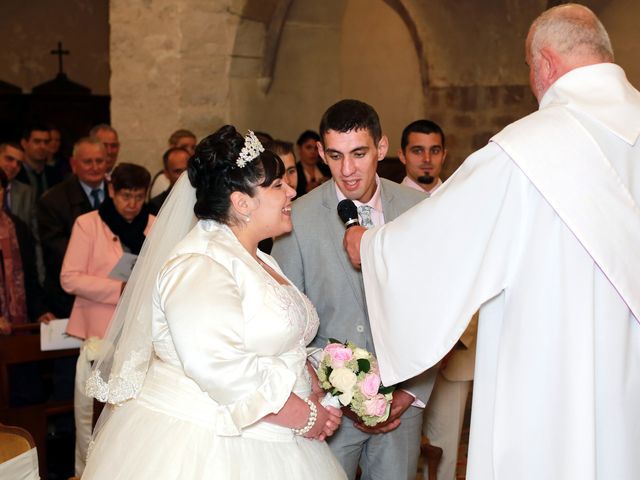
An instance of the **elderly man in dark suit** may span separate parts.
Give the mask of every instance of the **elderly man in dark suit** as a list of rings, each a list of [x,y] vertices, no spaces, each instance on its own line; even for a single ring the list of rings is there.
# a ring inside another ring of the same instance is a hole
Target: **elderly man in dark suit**
[[[60,318],[68,318],[73,302],[73,297],[65,292],[60,285],[60,271],[74,221],[77,217],[98,207],[105,197],[105,176],[107,165],[107,156],[105,148],[101,141],[89,138],[83,138],[74,145],[71,166],[74,175],[46,192],[37,202],[37,217],[44,258],[46,272],[44,286],[54,313]]]

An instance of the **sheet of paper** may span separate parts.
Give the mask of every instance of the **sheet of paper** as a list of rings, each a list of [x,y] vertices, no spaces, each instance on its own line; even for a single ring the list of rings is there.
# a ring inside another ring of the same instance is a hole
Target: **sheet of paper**
[[[41,351],[57,350],[79,348],[83,341],[82,339],[68,335],[66,330],[68,319],[56,319],[51,321],[47,324],[41,322],[40,329],[40,335]]]
[[[134,266],[137,259],[137,255],[130,253],[125,252],[109,274],[109,278],[110,278],[127,282],[130,276]]]

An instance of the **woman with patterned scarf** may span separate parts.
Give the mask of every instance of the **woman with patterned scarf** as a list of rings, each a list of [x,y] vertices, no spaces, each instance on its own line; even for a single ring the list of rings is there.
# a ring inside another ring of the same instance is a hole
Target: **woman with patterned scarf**
[[[10,335],[13,326],[28,323],[29,321],[48,320],[54,317],[47,310],[44,299],[44,294],[38,282],[35,260],[35,247],[33,238],[27,226],[18,218],[12,215],[6,207],[6,194],[8,186],[8,179],[4,171],[0,170],[0,334]]]

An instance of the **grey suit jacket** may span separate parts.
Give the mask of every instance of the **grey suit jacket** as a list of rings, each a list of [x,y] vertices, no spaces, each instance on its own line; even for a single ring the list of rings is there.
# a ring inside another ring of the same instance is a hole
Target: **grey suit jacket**
[[[10,197],[10,209],[11,213],[22,220],[29,228],[32,234],[37,238],[36,215],[35,209],[36,207],[36,193],[34,188],[29,185],[14,180],[11,182]]]
[[[352,266],[342,245],[345,229],[337,213],[337,199],[335,182],[329,181],[294,202],[292,210],[293,232],[276,239],[271,254],[278,262],[287,277],[308,296],[317,309],[320,320],[319,332],[313,342],[315,346],[324,347],[329,337],[350,342],[374,352],[374,347],[368,317],[361,272]],[[381,178],[381,197],[385,222],[392,220],[411,207],[426,198],[424,194]],[[435,380],[435,372],[429,371],[403,384],[402,387],[410,391],[426,404]]]
[[[21,182],[13,180],[10,185],[10,209],[11,213],[20,219],[28,228],[33,238],[35,257],[35,262],[37,273],[37,279],[41,284],[44,280],[44,268],[43,257],[36,214],[36,190],[31,186]]]

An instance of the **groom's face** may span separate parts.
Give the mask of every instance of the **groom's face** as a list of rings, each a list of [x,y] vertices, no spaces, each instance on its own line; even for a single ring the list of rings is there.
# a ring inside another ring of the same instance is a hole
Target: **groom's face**
[[[374,194],[376,189],[376,184],[375,180],[378,162],[383,159],[387,151],[388,143],[384,135],[376,146],[370,132],[366,129],[359,129],[346,132],[340,132],[333,130],[329,130],[324,134],[322,143],[318,143],[320,155],[329,167],[337,186],[346,198],[364,203],[368,202]]]

